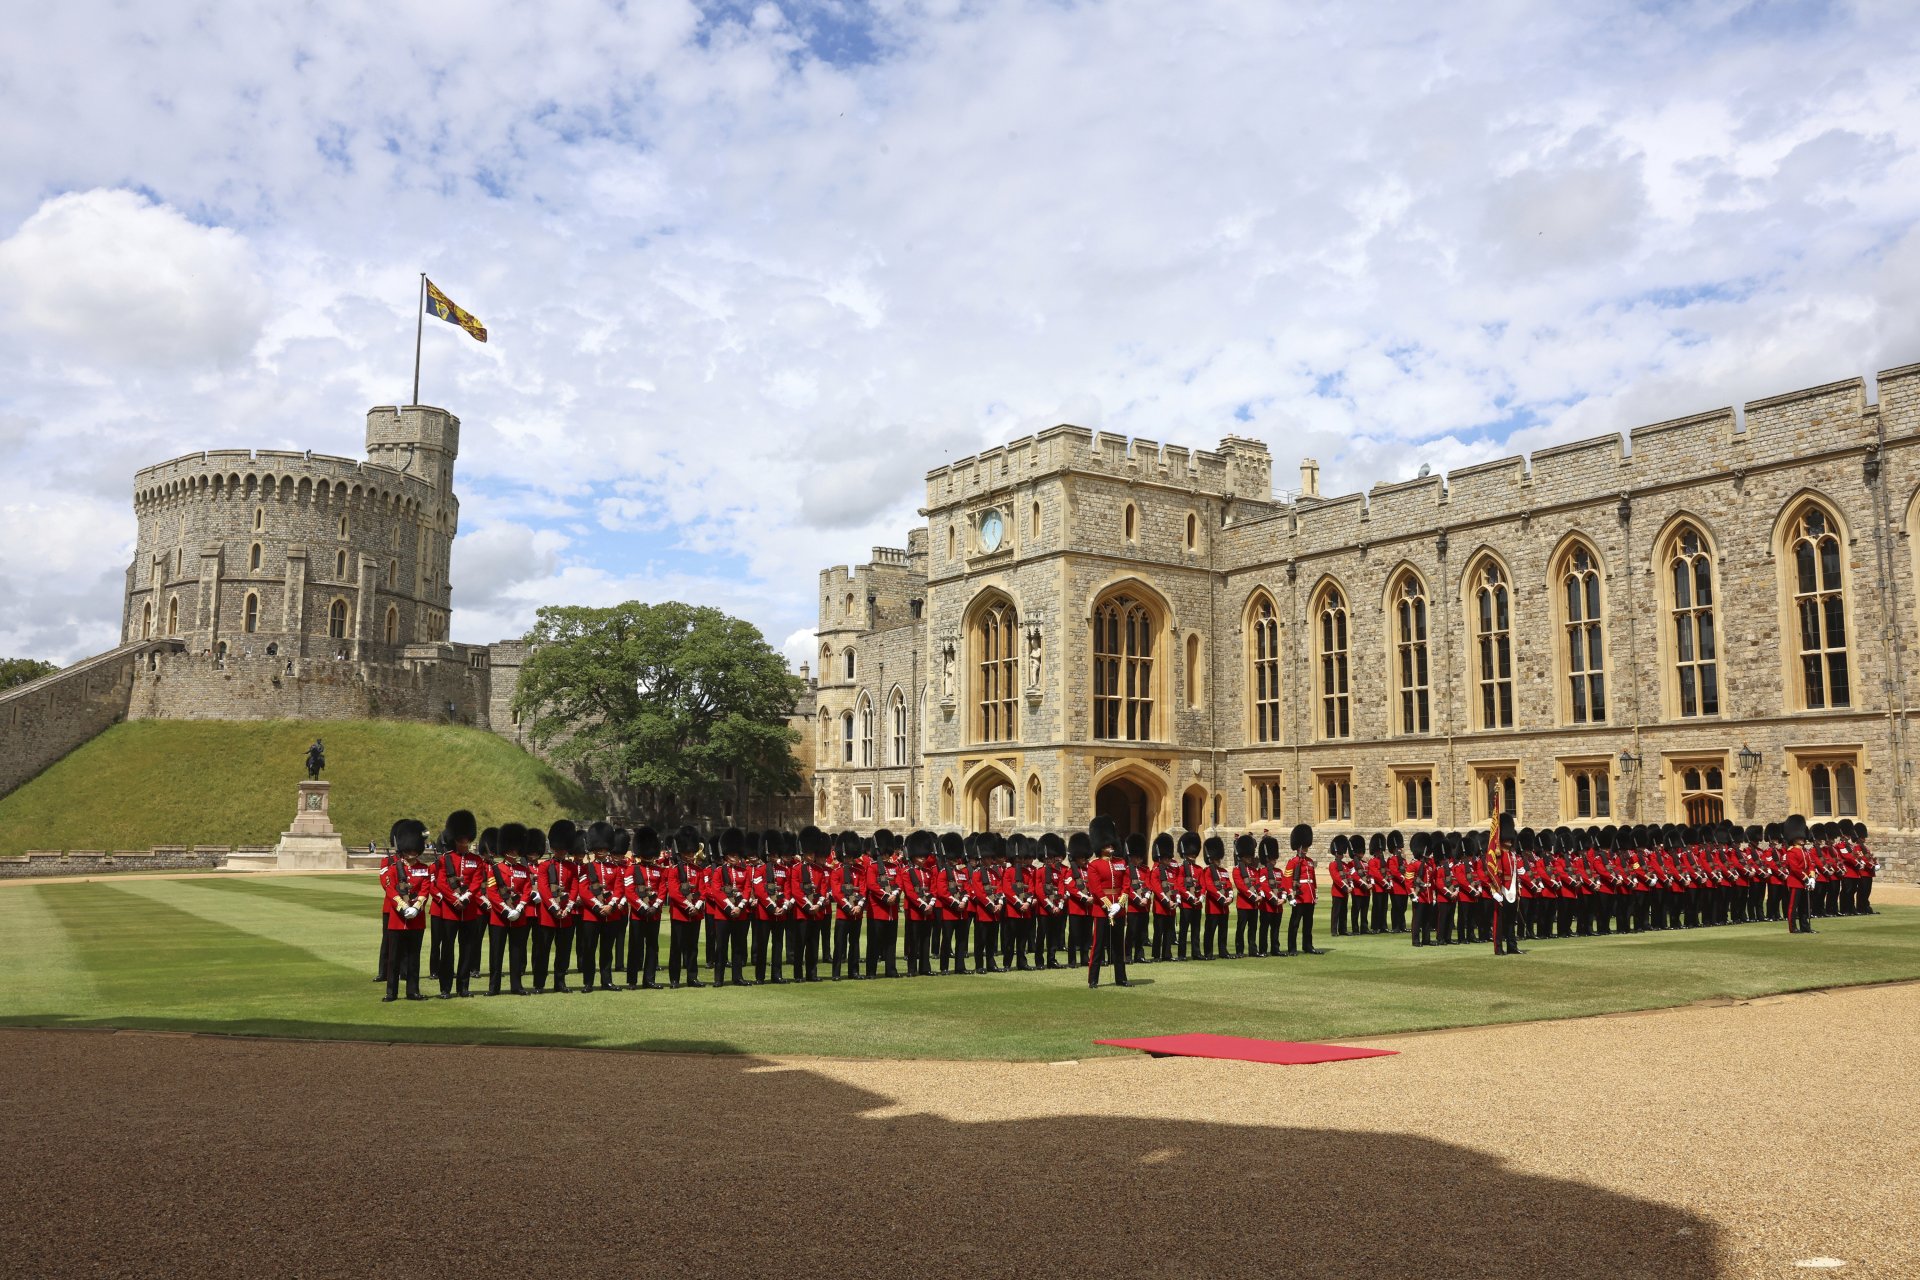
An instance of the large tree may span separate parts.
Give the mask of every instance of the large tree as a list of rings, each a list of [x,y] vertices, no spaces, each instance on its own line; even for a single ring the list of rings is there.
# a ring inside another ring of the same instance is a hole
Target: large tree
[[[0,658],[0,689],[8,689],[56,672],[60,668],[53,663],[25,658]]]
[[[726,796],[790,793],[801,781],[791,748],[798,737],[785,722],[798,694],[798,682],[755,626],[713,609],[672,602],[655,605],[631,602],[608,608],[553,606],[540,609],[513,703],[534,742],[560,763],[581,765],[599,784],[627,797],[647,821],[675,821],[690,813],[712,813]]]

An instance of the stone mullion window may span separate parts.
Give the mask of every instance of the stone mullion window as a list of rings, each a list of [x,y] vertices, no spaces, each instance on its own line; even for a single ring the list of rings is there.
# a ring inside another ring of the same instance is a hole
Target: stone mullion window
[[[977,740],[984,742],[1013,741],[1017,732],[1016,692],[1019,662],[1017,618],[1011,602],[1001,601],[981,610],[974,627],[973,640],[978,688],[976,727]]]
[[[874,749],[875,715],[871,700],[863,694],[859,708],[860,752],[860,762],[863,767],[872,767],[874,763]]]
[[[895,767],[908,764],[908,718],[906,702],[902,693],[896,689],[892,697],[890,709],[892,736],[892,751],[891,762]]]
[[[1144,602],[1123,594],[1102,601],[1094,610],[1094,735],[1095,739],[1143,741],[1152,739],[1154,723],[1153,655],[1158,621]]]
[[[1410,572],[1402,578],[1395,603],[1396,662],[1401,732],[1423,734],[1430,732],[1430,662],[1428,628],[1428,602],[1420,579]]]
[[[1513,724],[1513,673],[1510,593],[1504,572],[1497,563],[1488,560],[1478,569],[1472,602],[1477,691],[1479,695],[1479,727],[1485,729],[1511,728]]]
[[[1567,664],[1568,698],[1567,709],[1569,721],[1576,724],[1601,723],[1607,720],[1604,666],[1604,645],[1599,566],[1586,547],[1576,547],[1567,555],[1562,572],[1564,648]]]
[[[1680,717],[1713,716],[1719,713],[1717,641],[1711,556],[1699,531],[1684,525],[1673,538],[1669,559],[1676,709]]]
[[[1795,524],[1790,545],[1802,686],[1802,705],[1809,709],[1850,707],[1850,683],[1843,557],[1840,540],[1827,514],[1815,505],[1804,510]]]
[[[1343,594],[1337,588],[1329,587],[1322,594],[1317,612],[1322,737],[1330,739],[1347,738],[1351,733],[1349,681],[1349,655],[1348,614]]]
[[[1250,626],[1250,657],[1252,672],[1252,738],[1255,743],[1271,743],[1281,741],[1280,655],[1278,618],[1273,601],[1262,594],[1254,608]]]

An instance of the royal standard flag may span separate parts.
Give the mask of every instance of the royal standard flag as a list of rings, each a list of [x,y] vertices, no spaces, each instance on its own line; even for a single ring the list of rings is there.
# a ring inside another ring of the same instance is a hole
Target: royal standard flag
[[[425,284],[427,311],[441,319],[462,328],[478,341],[483,343],[487,341],[487,329],[472,315],[455,304],[428,279]]]

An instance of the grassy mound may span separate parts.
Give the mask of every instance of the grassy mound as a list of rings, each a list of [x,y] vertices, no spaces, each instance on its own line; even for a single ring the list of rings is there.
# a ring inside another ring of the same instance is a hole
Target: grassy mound
[[[486,732],[466,727],[399,722],[262,722],[142,721],[115,726],[0,801],[0,856],[16,856],[30,849],[144,849],[166,844],[271,845],[291,821],[306,748],[317,736],[326,739],[333,822],[350,848],[384,840],[395,819],[417,816],[435,830],[452,808],[471,807],[485,826],[505,821],[541,822],[591,812],[594,807],[579,787],[515,745]]]

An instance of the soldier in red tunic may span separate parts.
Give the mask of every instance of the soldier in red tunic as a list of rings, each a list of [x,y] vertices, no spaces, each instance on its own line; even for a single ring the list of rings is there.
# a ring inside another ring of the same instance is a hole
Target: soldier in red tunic
[[[406,999],[413,1001],[426,999],[419,988],[419,962],[421,943],[426,926],[433,875],[432,868],[423,861],[426,839],[426,826],[417,820],[403,819],[394,825],[389,836],[395,854],[387,870],[381,874],[385,912],[384,928],[388,935],[387,958],[387,986],[383,1001],[396,1001],[402,981],[406,985]]]
[[[1122,855],[1122,843],[1112,818],[1101,815],[1094,818],[1087,833],[1093,855],[1087,866],[1085,890],[1091,901],[1093,929],[1088,965],[1088,984],[1091,989],[1099,986],[1102,969],[1108,963],[1112,964],[1116,986],[1127,987],[1131,985],[1126,976],[1126,913],[1131,879],[1130,870]]]
[[[665,905],[666,872],[659,864],[660,842],[657,834],[651,827],[642,827],[633,833],[631,840],[632,864],[626,884],[628,901],[625,976],[628,989],[662,989],[657,981],[660,922]]]
[[[533,870],[525,863],[526,828],[520,823],[503,823],[494,837],[498,857],[489,869],[486,884],[490,962],[488,996],[500,995],[504,975],[510,973],[512,995],[530,995],[524,981],[527,967],[527,941],[535,913],[533,905]]]

